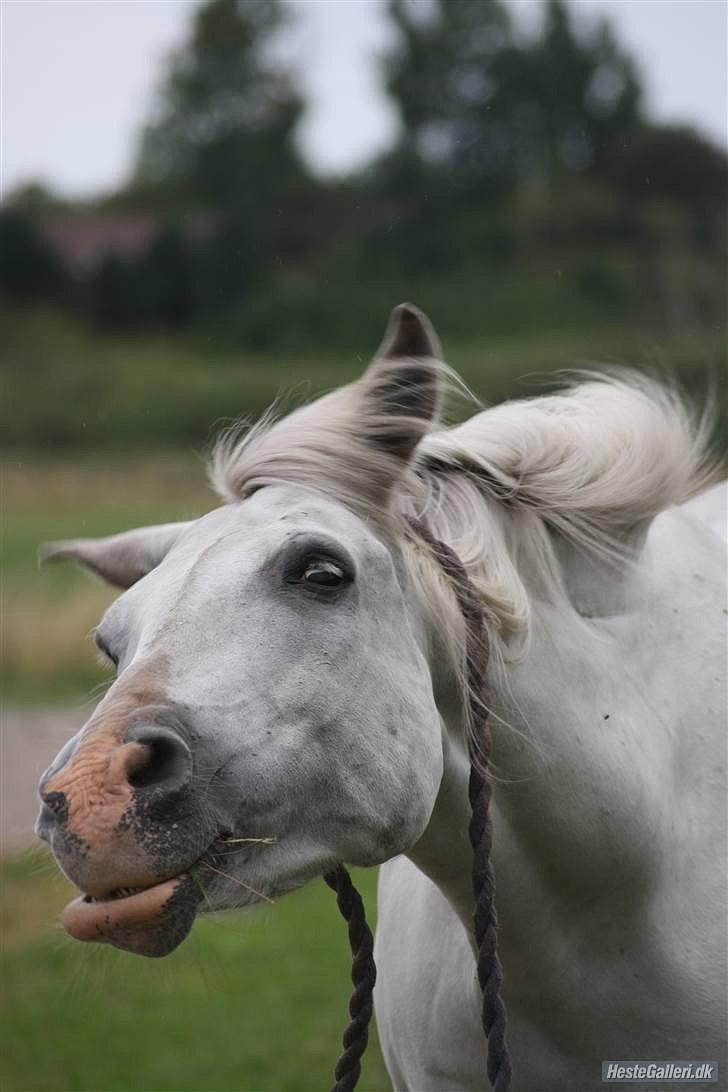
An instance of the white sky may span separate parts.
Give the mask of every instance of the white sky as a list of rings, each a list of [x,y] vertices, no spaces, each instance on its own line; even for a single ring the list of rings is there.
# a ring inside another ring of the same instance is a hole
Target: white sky
[[[154,100],[165,54],[184,39],[190,16],[199,0],[2,0],[2,192],[32,178],[43,181],[72,197],[109,189],[121,181],[130,167],[136,135]],[[352,168],[386,145],[396,129],[396,117],[377,84],[376,56],[390,40],[383,0],[288,0],[299,18],[285,51],[295,64],[311,104],[300,138],[306,155],[321,171],[336,172]],[[649,112],[655,119],[690,122],[721,144],[728,143],[727,100],[728,3],[724,0],[570,0],[583,18],[608,15],[622,41],[642,65]],[[539,0],[510,0],[524,24],[533,24],[540,7]]]

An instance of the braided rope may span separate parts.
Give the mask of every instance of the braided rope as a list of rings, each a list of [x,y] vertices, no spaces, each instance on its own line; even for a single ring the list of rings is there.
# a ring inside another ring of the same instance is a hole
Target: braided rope
[[[488,720],[489,695],[486,676],[489,657],[489,639],[483,611],[477,592],[464,567],[454,551],[442,541],[434,537],[421,521],[409,518],[408,522],[413,531],[427,544],[444,572],[452,582],[466,626],[467,636],[467,680],[469,696],[470,730],[468,738],[470,764],[469,797],[472,812],[469,833],[473,854],[472,878],[475,901],[474,926],[477,950],[477,974],[483,997],[481,1019],[487,1042],[487,1074],[495,1092],[509,1092],[511,1085],[511,1060],[505,1036],[506,1010],[501,996],[502,970],[497,951],[497,917],[495,907],[495,876],[491,860],[492,830],[490,807],[492,791],[488,770],[492,741]]]
[[[345,1031],[342,1040],[344,1049],[335,1067],[335,1083],[331,1092],[348,1092],[355,1088],[361,1072],[361,1059],[368,1042],[368,1030],[373,1011],[373,991],[376,979],[376,968],[373,956],[373,937],[366,920],[363,902],[352,882],[349,873],[340,863],[335,868],[324,875],[325,882],[336,892],[338,908],[348,924],[349,941],[353,959],[351,976],[354,988],[349,1004],[350,1022]]]

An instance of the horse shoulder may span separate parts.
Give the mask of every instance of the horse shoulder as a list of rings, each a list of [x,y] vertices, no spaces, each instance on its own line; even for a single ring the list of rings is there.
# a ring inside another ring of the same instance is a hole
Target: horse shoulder
[[[479,1014],[480,1002],[473,952],[462,923],[438,887],[406,857],[400,856],[381,866],[379,875],[378,916],[375,950],[378,976],[375,992],[375,1013],[384,1058],[396,1092],[475,1092],[482,1088],[486,1064],[486,1052]]]

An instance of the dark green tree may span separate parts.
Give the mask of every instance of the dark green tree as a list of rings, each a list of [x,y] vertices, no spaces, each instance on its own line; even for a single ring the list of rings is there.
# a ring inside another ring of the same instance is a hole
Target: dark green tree
[[[414,177],[445,178],[462,189],[479,193],[507,192],[522,184],[548,182],[564,172],[600,172],[614,146],[639,119],[639,86],[633,63],[619,47],[605,22],[588,32],[577,33],[568,6],[561,0],[547,0],[541,32],[529,42],[515,37],[507,8],[498,0],[434,0],[426,14],[410,0],[389,0],[389,13],[397,31],[397,43],[385,61],[386,85],[399,110],[403,129],[389,165]]]
[[[71,292],[70,278],[40,232],[36,218],[25,208],[12,205],[0,210],[0,300],[10,303],[28,303],[42,301],[61,303],[67,302]]]
[[[273,266],[291,257],[297,245],[291,223],[305,222],[314,184],[303,166],[293,141],[303,105],[289,74],[274,62],[272,46],[286,24],[287,12],[280,0],[210,0],[195,11],[188,40],[170,60],[156,113],[143,132],[134,177],[125,197],[127,203],[159,209],[176,239],[183,237],[182,214],[192,209],[202,210],[211,225],[208,239],[179,253],[186,270],[178,270],[173,287],[150,284],[154,269],[161,270],[171,246],[150,257],[144,272],[151,298],[161,304],[160,318],[166,323],[197,318],[238,306],[254,287],[268,277]]]
[[[523,101],[518,108],[528,112],[528,121],[519,134],[526,152],[543,165],[551,178],[560,172],[590,172],[602,176],[615,149],[627,139],[640,120],[641,90],[634,62],[620,47],[608,23],[602,20],[591,30],[578,33],[565,0],[546,0],[543,30],[540,35],[523,49],[522,82],[515,95]]]
[[[404,184],[445,176],[465,187],[491,179],[497,185],[513,168],[512,138],[505,125],[506,113],[498,104],[507,83],[506,63],[514,48],[509,12],[499,0],[434,0],[428,11],[411,0],[389,0],[388,11],[397,33],[396,43],[384,61],[385,84],[399,111],[401,122],[400,138],[386,165],[390,173]]]
[[[719,208],[725,210],[725,202],[728,189],[728,158],[724,150],[712,144],[705,136],[685,126],[647,124],[631,134],[631,139],[622,145],[613,159],[613,172],[616,183],[632,196],[642,198],[658,197],[701,208],[714,215]]]
[[[135,175],[135,185],[149,191],[162,190],[164,197],[234,211],[238,218],[244,211],[259,214],[261,201],[269,205],[302,179],[302,169],[291,139],[303,106],[288,77],[270,61],[270,44],[285,22],[280,0],[211,0],[196,11],[189,40],[171,59],[156,115],[143,132]]]

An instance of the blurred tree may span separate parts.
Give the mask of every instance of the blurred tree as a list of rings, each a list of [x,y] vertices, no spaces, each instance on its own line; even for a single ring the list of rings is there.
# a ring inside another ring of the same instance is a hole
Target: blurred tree
[[[39,232],[36,220],[30,208],[13,204],[0,211],[0,299],[9,303],[24,303],[44,301],[60,303],[67,302],[70,295],[70,279],[57,258]]]
[[[402,117],[399,141],[385,162],[387,175],[406,186],[418,179],[448,176],[463,186],[489,181],[504,184],[512,165],[512,136],[505,125],[506,117],[498,102],[509,90],[503,63],[514,49],[509,12],[499,0],[458,0],[457,4],[436,0],[426,7],[407,0],[389,0],[388,12],[397,32],[396,44],[384,60],[385,83]]]
[[[674,331],[705,325],[726,324],[725,276],[728,235],[728,157],[725,152],[694,131],[685,127],[644,124],[615,151],[611,167],[614,190],[637,218],[641,240],[641,248],[651,268],[651,279],[657,289],[661,321]]]
[[[531,124],[526,127],[524,138],[532,142],[537,159],[546,165],[547,173],[552,177],[562,171],[602,174],[612,154],[639,122],[641,92],[635,65],[629,56],[621,50],[608,23],[601,20],[593,30],[578,35],[565,0],[546,0],[543,30],[524,50],[524,66],[521,109],[529,111]]]
[[[539,30],[527,37],[514,25],[508,0],[387,0],[396,40],[382,63],[386,85],[400,112],[401,131],[391,152],[350,178],[327,183],[310,177],[297,154],[293,135],[303,107],[290,74],[275,62],[273,47],[289,9],[282,0],[209,0],[191,7],[189,39],[168,63],[155,112],[144,130],[132,179],[125,188],[86,211],[92,219],[121,219],[130,212],[153,226],[139,246],[109,245],[104,262],[63,273],[43,243],[57,201],[35,185],[0,213],[3,289],[6,299],[62,298],[101,325],[122,328],[195,326],[255,346],[340,344],[348,349],[367,336],[391,301],[409,295],[432,307],[455,335],[471,337],[485,327],[510,332],[557,323],[584,324],[603,314],[675,330],[713,328],[724,314],[726,156],[694,132],[651,124],[642,116],[639,77],[632,62],[605,23],[579,23],[565,0],[544,0]],[[118,238],[118,225],[109,224],[108,241]]]
[[[144,302],[150,320],[174,328],[188,325],[192,319],[199,289],[196,276],[200,263],[194,252],[178,230],[170,227],[162,231],[136,271],[138,280],[136,294]]]
[[[613,152],[611,174],[618,187],[632,198],[645,199],[662,198],[691,208],[696,216],[715,228],[716,218],[725,219],[728,184],[728,158],[725,152],[691,129],[679,126],[645,124],[635,131]]]
[[[542,31],[530,41],[520,41],[514,34],[507,8],[498,0],[433,0],[426,9],[410,0],[389,0],[389,13],[397,31],[397,43],[384,62],[387,87],[399,109],[403,129],[389,162],[393,177],[446,178],[460,188],[480,195],[511,191],[518,187],[546,184],[565,172],[601,172],[614,147],[639,120],[640,89],[634,64],[618,46],[606,22],[587,32],[577,33],[565,0],[546,0]]]
[[[33,180],[18,187],[5,196],[3,203],[4,208],[11,207],[17,211],[21,211],[32,217],[33,216],[66,207],[67,203],[41,181]]]
[[[174,329],[188,326],[200,312],[200,298],[205,296],[205,254],[200,254],[177,227],[164,223],[149,247],[141,256],[127,257],[109,252],[98,265],[78,280],[77,295],[80,308],[88,312],[99,326],[111,329],[139,329],[147,327],[165,327]]]
[[[144,273],[155,312],[163,322],[188,320],[240,302],[272,267],[296,251],[298,234],[290,225],[304,223],[314,186],[302,164],[292,138],[303,107],[289,74],[281,70],[272,59],[272,44],[286,22],[287,12],[280,0],[210,0],[195,12],[188,42],[171,58],[156,114],[143,132],[135,171],[124,202],[161,209],[172,228],[189,209],[205,209],[211,228],[208,238],[177,254],[177,275],[163,287],[150,284],[154,269],[161,271],[174,249],[171,238],[146,262]]]
[[[285,22],[285,12],[279,0],[210,0],[195,13],[191,34],[185,46],[171,58],[157,114],[143,132],[133,184],[147,191],[157,190],[181,204],[197,203],[219,209],[234,209],[239,217],[244,209],[255,215],[302,178],[303,170],[291,140],[303,106],[288,77],[276,68],[270,58],[270,44]]]

